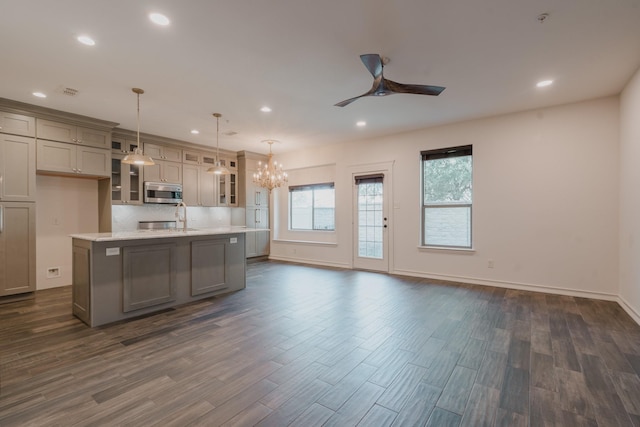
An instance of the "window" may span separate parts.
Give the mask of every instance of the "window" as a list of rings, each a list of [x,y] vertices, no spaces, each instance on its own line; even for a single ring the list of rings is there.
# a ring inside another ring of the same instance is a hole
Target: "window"
[[[422,200],[423,204],[422,215],[423,224],[422,237],[422,245],[429,246],[471,248],[472,178],[472,145],[421,152],[422,160]]]
[[[326,183],[324,184],[319,184],[296,186],[289,186],[290,229],[295,230],[335,230],[335,194],[334,183]]]

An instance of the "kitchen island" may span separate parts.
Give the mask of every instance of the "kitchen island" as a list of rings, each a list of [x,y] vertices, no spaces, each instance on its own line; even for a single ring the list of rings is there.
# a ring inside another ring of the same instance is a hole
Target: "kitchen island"
[[[246,281],[245,234],[253,230],[242,227],[222,227],[211,229],[200,229],[142,230],[129,232],[80,234],[71,235],[73,248],[73,314],[92,327],[98,326],[151,313],[178,305],[245,288]]]

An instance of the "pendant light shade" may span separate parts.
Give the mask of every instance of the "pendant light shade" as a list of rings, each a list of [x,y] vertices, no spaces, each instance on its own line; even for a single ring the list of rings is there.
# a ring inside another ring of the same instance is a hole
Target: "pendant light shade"
[[[216,119],[216,160],[213,166],[208,169],[207,172],[212,174],[219,175],[229,175],[230,171],[226,167],[222,165],[219,156],[219,119],[222,115],[219,113],[213,113],[213,115]]]
[[[152,158],[143,154],[140,143],[140,95],[144,93],[144,90],[137,88],[132,88],[132,91],[137,94],[137,145],[134,151],[129,153],[122,159],[122,163],[127,164],[133,164],[137,165],[146,166],[154,165],[155,163]]]

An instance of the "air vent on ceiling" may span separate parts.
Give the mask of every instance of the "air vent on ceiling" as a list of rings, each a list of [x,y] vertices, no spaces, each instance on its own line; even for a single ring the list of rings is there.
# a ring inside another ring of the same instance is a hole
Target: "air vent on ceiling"
[[[238,132],[232,131],[226,131],[228,132],[223,132],[223,135],[229,136],[233,136],[238,134]]]
[[[68,96],[75,96],[80,92],[76,89],[74,89],[69,87],[65,87],[62,92],[64,94]]]

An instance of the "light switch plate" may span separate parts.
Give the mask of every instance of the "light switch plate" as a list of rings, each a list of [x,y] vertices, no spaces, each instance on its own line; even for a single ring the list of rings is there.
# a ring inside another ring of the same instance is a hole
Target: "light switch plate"
[[[118,247],[114,247],[112,248],[106,248],[106,256],[115,256],[120,254],[120,248]]]
[[[237,238],[235,237],[231,238],[230,239],[230,243],[232,244],[237,243]]]

